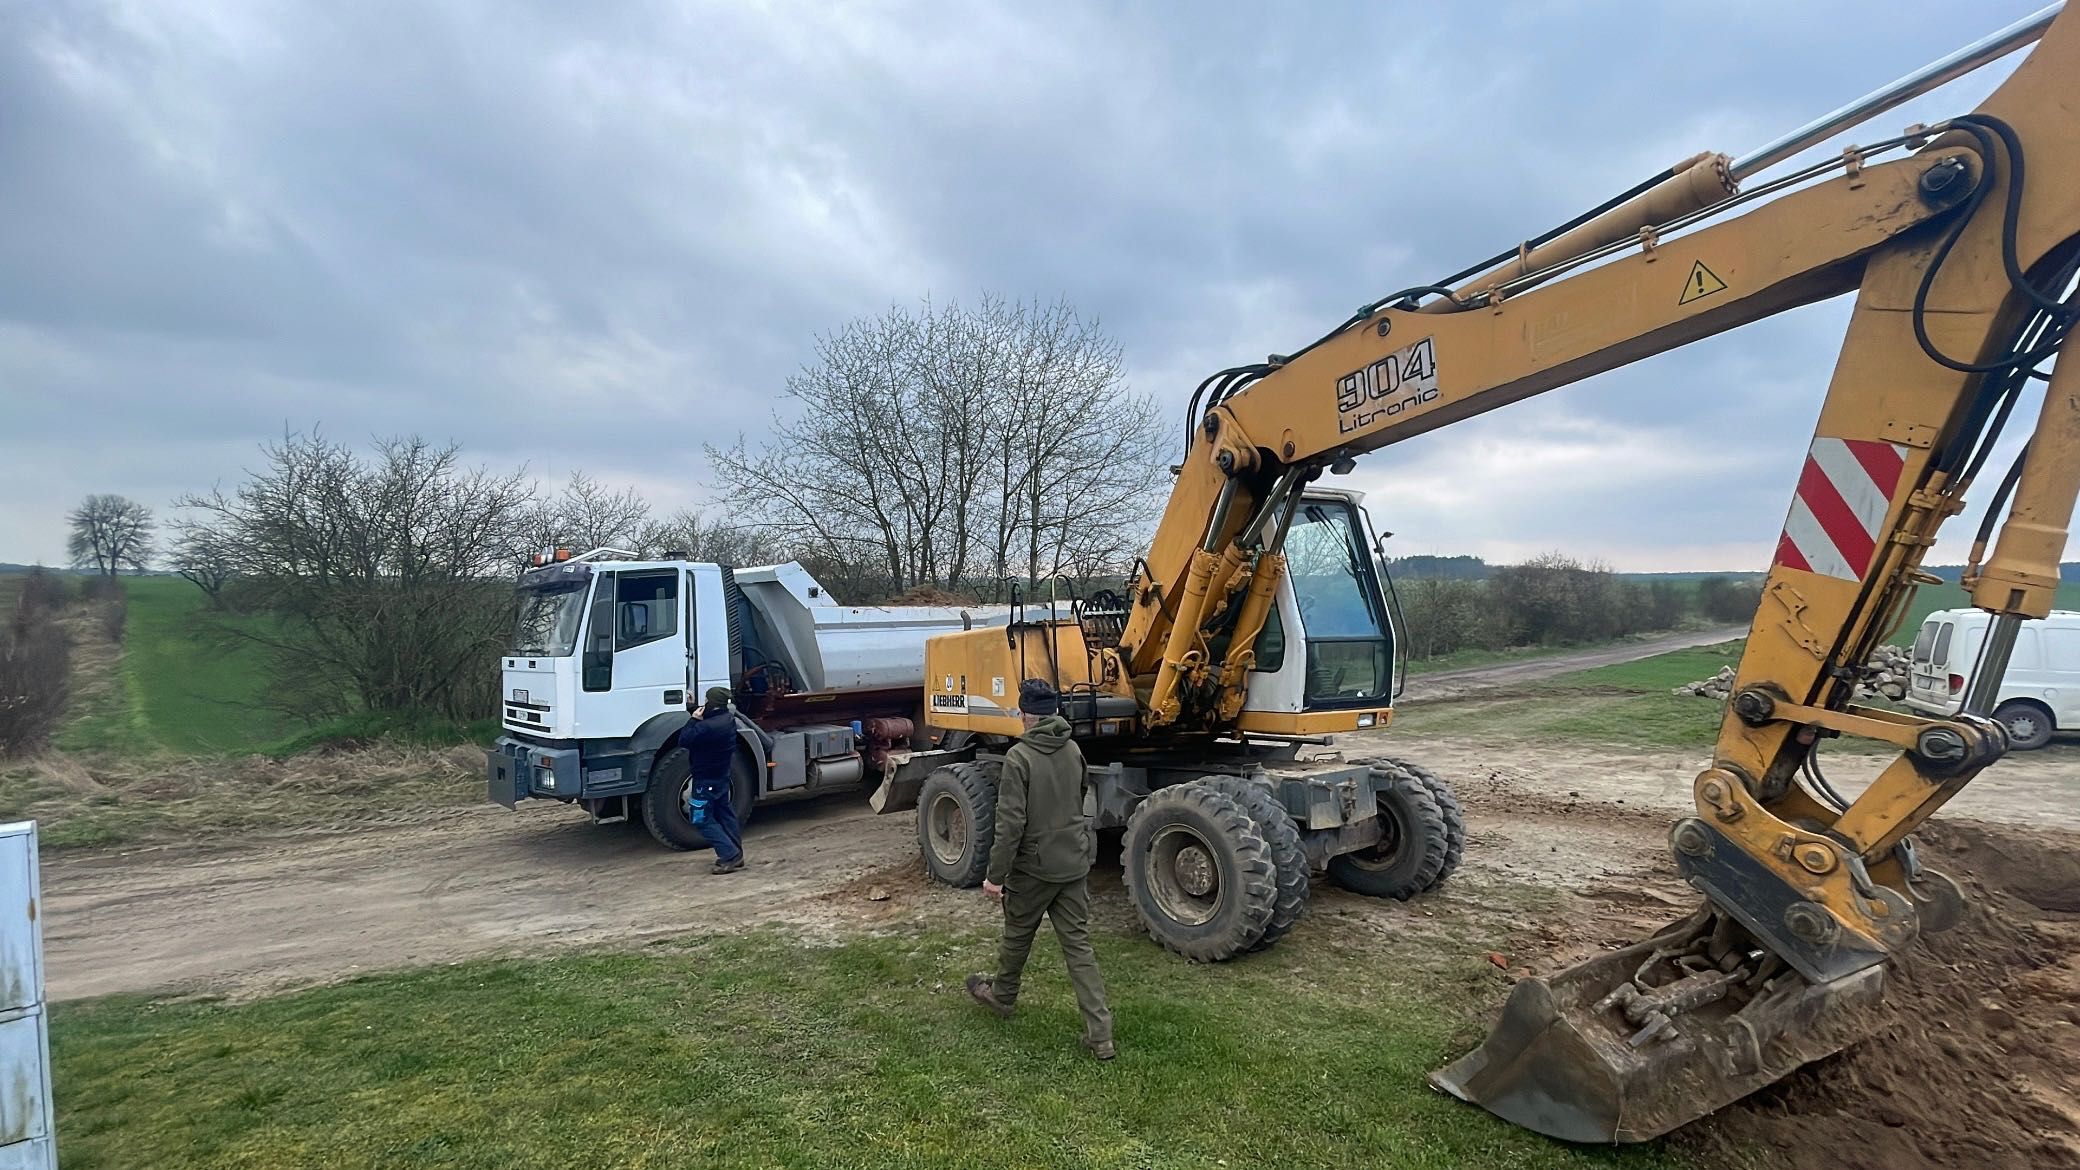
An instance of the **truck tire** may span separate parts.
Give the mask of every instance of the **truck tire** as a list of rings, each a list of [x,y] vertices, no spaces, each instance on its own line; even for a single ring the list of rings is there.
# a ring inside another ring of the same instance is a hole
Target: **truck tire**
[[[1415,778],[1428,788],[1443,817],[1447,832],[1447,845],[1444,864],[1425,892],[1441,885],[1456,871],[1463,857],[1466,840],[1463,810],[1447,782],[1426,768],[1406,760],[1386,759],[1381,762],[1398,767]]]
[[[1310,893],[1310,866],[1294,819],[1264,786],[1233,775],[1206,776],[1205,781],[1239,801],[1266,841],[1276,872],[1277,898],[1263,937],[1250,948],[1256,950],[1266,949],[1289,932],[1305,913]]]
[[[650,782],[641,799],[642,821],[656,841],[675,851],[688,851],[709,847],[709,843],[691,821],[687,807],[691,786],[687,752],[677,748],[658,756],[653,765]],[[750,824],[755,804],[755,764],[740,750],[731,761],[731,800],[741,828]]]
[[[1331,858],[1327,869],[1332,879],[1352,892],[1375,897],[1389,897],[1404,901],[1432,887],[1442,872],[1449,847],[1449,831],[1443,814],[1429,789],[1418,778],[1392,765],[1381,764],[1373,766],[1374,775],[1391,781],[1381,787],[1376,806],[1382,829],[1381,840],[1372,847]]]
[[[1203,780],[1161,789],[1143,800],[1129,820],[1124,849],[1124,877],[1131,901],[1152,938],[1167,949],[1196,962],[1218,962],[1248,950],[1261,941],[1278,905],[1277,871],[1267,842],[1240,801]]]
[[[2051,713],[2041,705],[2027,700],[2016,699],[2000,704],[1994,713],[1994,718],[2007,728],[2011,748],[2018,751],[2035,750],[2047,746],[2053,737],[2055,726]]]
[[[930,876],[955,888],[972,888],[983,882],[993,842],[997,789],[997,766],[975,762],[965,762],[937,768],[927,776],[919,793],[917,829],[920,851]]]

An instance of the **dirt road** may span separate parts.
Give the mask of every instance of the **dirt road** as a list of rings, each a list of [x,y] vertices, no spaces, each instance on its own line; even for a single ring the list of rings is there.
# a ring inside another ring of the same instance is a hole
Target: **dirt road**
[[[915,864],[914,822],[909,815],[874,817],[856,795],[761,810],[748,835],[749,868],[726,878],[707,874],[708,855],[665,852],[638,828],[591,826],[561,807],[459,809],[417,823],[259,839],[220,849],[166,849],[49,856],[44,867],[48,978],[53,1000],[129,991],[183,990],[247,995],[375,970],[502,953],[539,954],[560,945],[613,943],[763,922],[828,920],[828,894],[862,875]],[[1448,777],[1464,794],[1477,826],[1522,847],[1469,849],[1467,873],[1576,888],[1583,877],[1633,869],[1664,852],[1657,843],[1673,812],[1689,808],[1689,784],[1703,761],[1681,753],[1546,752],[1516,745],[1391,736],[1347,741],[1353,752],[1385,751],[1422,761]],[[2080,830],[2080,749],[2062,747],[2003,760],[1951,806],[1959,817]],[[1879,760],[1845,756],[1830,769],[1843,787],[1862,783]],[[1611,816],[1569,817],[1553,811],[1603,809],[1629,826],[1625,841],[1610,838]],[[1346,912],[1373,917],[1390,910],[1351,898]]]
[[[1438,672],[1410,677],[1400,702],[1434,701],[1457,697],[1477,691],[1540,680],[1575,671],[1639,660],[1674,650],[1723,643],[1746,636],[1746,626],[1717,628],[1664,636],[1650,640],[1526,659],[1522,661]]]

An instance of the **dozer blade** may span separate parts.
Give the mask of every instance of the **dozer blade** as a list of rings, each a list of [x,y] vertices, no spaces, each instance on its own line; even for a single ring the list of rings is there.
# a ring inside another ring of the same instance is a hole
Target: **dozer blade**
[[[1735,986],[1725,997],[1668,1014],[1645,1028],[1607,999],[1685,933],[1701,928],[1702,914],[1659,935],[1576,966],[1548,981],[1531,977],[1516,984],[1497,1025],[1478,1049],[1430,1076],[1433,1085],[1516,1124],[1556,1138],[1579,1143],[1620,1143],[1651,1139],[1725,1106],[1811,1061],[1836,1053],[1870,1031],[1869,1009],[1882,997],[1884,968],[1876,965],[1818,986],[1787,968],[1753,988]],[[1709,971],[1696,982],[1709,985],[1717,976]]]

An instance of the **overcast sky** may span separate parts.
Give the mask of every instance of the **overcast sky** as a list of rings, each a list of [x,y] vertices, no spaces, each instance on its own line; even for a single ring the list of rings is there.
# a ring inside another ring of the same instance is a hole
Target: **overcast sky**
[[[2036,8],[2039,0],[1888,0],[1883,4],[1448,3],[1226,4],[990,3],[535,3],[0,0],[0,560],[60,562],[66,510],[85,492],[117,491],[156,506],[252,464],[260,441],[317,424],[339,439],[408,432],[461,441],[475,460],[563,477],[573,466],[642,490],[664,509],[703,500],[702,441],[756,435],[817,332],[919,297],[1061,297],[1102,320],[1124,346],[1132,384],[1177,410],[1205,372],[1304,343],[1375,295],[1454,272],[1700,149],[1740,152]],[[1842,300],[1767,322],[1370,456],[1354,478],[1399,553],[1473,553],[1502,561],[1557,548],[1631,569],[1760,568],[1774,546],[1849,307]],[[1996,67],[1883,118],[1862,139],[1970,108],[2005,73]],[[1932,560],[1956,562],[1968,538],[1953,525]]]

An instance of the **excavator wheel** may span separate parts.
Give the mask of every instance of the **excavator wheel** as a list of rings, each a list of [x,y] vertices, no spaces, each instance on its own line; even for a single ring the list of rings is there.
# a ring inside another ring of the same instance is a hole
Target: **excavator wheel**
[[[1277,900],[1263,937],[1250,949],[1266,949],[1290,931],[1305,913],[1309,896],[1310,866],[1294,819],[1263,786],[1236,776],[1214,775],[1203,780],[1240,801],[1267,843],[1276,871]]]
[[[1379,762],[1397,767],[1413,776],[1428,788],[1443,817],[1447,832],[1447,845],[1444,863],[1436,877],[1424,892],[1435,889],[1452,876],[1462,860],[1466,839],[1463,811],[1447,782],[1426,768],[1406,760],[1388,758]]]
[[[1389,897],[1404,901],[1435,886],[1444,872],[1450,848],[1451,832],[1444,814],[1427,784],[1397,765],[1383,762],[1373,766],[1374,775],[1391,781],[1380,786],[1377,808],[1383,834],[1376,845],[1332,858],[1327,869],[1332,879],[1352,892],[1375,897]]]
[[[1249,950],[1262,940],[1278,906],[1277,868],[1270,847],[1242,802],[1204,779],[1159,790],[1143,800],[1130,819],[1124,845],[1124,877],[1131,901],[1150,936],[1165,948],[1194,961],[1217,962]]]
[[[958,889],[978,886],[985,876],[994,835],[997,787],[996,765],[966,762],[937,768],[927,776],[919,793],[917,830],[921,853],[930,876]]]

